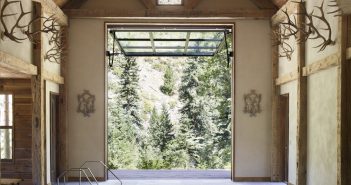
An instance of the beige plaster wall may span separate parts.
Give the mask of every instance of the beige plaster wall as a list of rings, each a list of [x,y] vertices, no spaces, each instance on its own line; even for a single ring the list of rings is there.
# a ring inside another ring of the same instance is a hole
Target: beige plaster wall
[[[235,139],[235,177],[270,177],[271,173],[270,169],[271,159],[271,83],[271,56],[270,47],[271,43],[270,36],[270,26],[269,21],[238,21],[236,24],[236,57],[235,62],[236,66],[235,73],[235,91],[236,95],[235,102],[235,131],[234,135]],[[255,89],[257,92],[262,94],[262,103],[261,101],[262,112],[255,117],[251,117],[247,114],[243,114],[244,102],[243,98],[244,94],[249,93],[251,89]]]
[[[0,38],[0,50],[18,58],[26,62],[31,63],[32,63],[32,45],[31,43],[28,39],[23,41],[22,43],[17,43],[13,41],[6,37],[2,38]],[[17,20],[19,15],[15,15],[13,16],[5,17],[4,20],[6,25],[8,29],[11,29],[14,25]],[[16,4],[11,4],[6,11],[6,14],[17,13],[21,12],[20,11],[19,6],[20,8],[19,3],[14,3]],[[32,11],[32,2],[27,0],[21,0],[23,7],[23,8],[25,12]],[[32,18],[32,14],[29,14],[23,18],[23,22],[29,22]],[[16,33],[16,35],[20,38],[25,38],[25,36],[21,33]],[[0,23],[0,31],[4,30],[3,26]],[[2,7],[4,1],[0,1],[1,7]],[[18,29],[17,32],[19,32]]]
[[[75,19],[70,21],[69,34],[69,48],[68,77],[66,80],[68,87],[68,154],[69,159],[68,162],[70,168],[78,167],[84,162],[88,160],[99,160],[104,161],[105,130],[105,112],[104,108],[105,98],[105,84],[104,29],[104,20],[82,19]],[[96,97],[95,106],[96,111],[89,117],[84,117],[81,113],[77,113],[77,105],[78,107],[77,95],[82,93],[84,90],[88,90]],[[95,170],[94,174],[99,177],[103,177],[103,171],[101,167],[99,170]]]
[[[236,36],[237,40],[236,49],[237,78],[236,91],[237,95],[235,108],[237,111],[236,116],[236,130],[235,135],[237,151],[235,161],[236,177],[270,177],[270,173],[271,129],[271,89],[270,81],[271,77],[270,58],[270,32],[269,21],[252,21],[240,21],[236,22]],[[105,128],[105,114],[104,109],[105,97],[104,36],[104,20],[94,19],[71,19],[69,30],[69,50],[68,77],[66,81],[68,85],[68,117],[69,167],[76,167],[86,160],[104,160]],[[243,107],[243,94],[248,92],[252,89],[256,89],[263,96],[262,105],[263,112],[255,118],[251,118],[247,115],[242,113]],[[77,94],[82,92],[85,89],[90,90],[96,97],[96,112],[88,118],[86,118],[76,112],[77,106]],[[97,174],[103,176],[103,171],[101,168]]]

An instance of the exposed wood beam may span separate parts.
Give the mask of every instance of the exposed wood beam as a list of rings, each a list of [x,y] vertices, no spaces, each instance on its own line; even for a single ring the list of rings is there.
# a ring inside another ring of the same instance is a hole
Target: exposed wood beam
[[[147,9],[154,9],[156,6],[156,1],[154,0],[140,0]]]
[[[276,85],[276,80],[279,76],[279,50],[278,45],[274,45],[273,44],[271,53],[272,55],[272,77],[271,81],[272,93],[272,141],[271,172],[272,170],[271,177],[271,181],[276,182],[285,180],[283,179],[285,174],[282,174],[282,170],[281,169],[283,168],[284,160],[280,157],[281,155],[282,138],[281,125],[279,121],[279,107],[280,101],[279,103],[280,91],[280,87]],[[273,33],[277,31],[278,27],[272,27],[271,36],[273,38],[275,37]]]
[[[277,7],[273,4],[271,0],[249,0],[254,4],[255,4],[256,7],[260,9],[277,9]]]
[[[337,53],[330,55],[323,59],[313,63],[303,68],[303,74],[304,76],[308,76],[312,74],[317,73],[323,70],[325,70],[338,65],[340,64],[341,57],[340,57],[339,53]]]
[[[34,0],[32,1],[40,3],[44,12],[48,14],[53,15],[54,17],[60,25],[64,26],[68,25],[68,19],[67,17],[59,7],[51,0]]]
[[[47,80],[51,81],[60,85],[60,84],[64,84],[64,78],[62,76],[55,74],[52,73],[46,70],[44,70],[43,73],[43,77],[46,81]]]
[[[203,0],[186,0],[184,3],[185,8],[188,9],[193,9]]]
[[[351,47],[347,48],[346,56],[347,60],[351,60]]]
[[[350,15],[351,13],[351,0],[337,0],[339,5],[340,5],[340,7],[345,15]]]
[[[69,0],[63,7],[63,9],[80,9],[85,2],[87,2],[87,0]]]
[[[15,74],[32,75],[37,75],[37,67],[33,65],[28,62],[22,60],[18,58],[6,53],[2,51],[0,51],[0,68],[4,69]]]
[[[207,17],[211,18],[215,17],[224,18],[249,19],[268,19],[276,12],[273,10],[244,10],[222,11],[198,10],[178,10],[174,11],[158,10],[155,9],[151,10],[137,11],[115,10],[95,10],[73,9],[68,9],[64,12],[71,18],[120,18],[118,17],[127,18],[132,18],[155,17],[167,17],[172,18],[177,17],[181,18],[202,17]]]
[[[286,15],[282,12],[286,10],[289,16],[290,15],[297,12],[296,11],[298,6],[298,3],[295,3],[291,1],[288,1],[285,5],[278,10],[276,14],[272,16],[271,21],[273,26],[274,26],[282,22],[286,19]]]
[[[282,6],[284,5],[289,1],[287,0],[271,0],[273,4],[274,3],[278,8],[284,7]]]
[[[57,6],[62,7],[68,2],[71,0],[53,0]],[[72,0],[70,1],[74,1],[76,0]]]
[[[307,77],[303,75],[303,69],[306,64],[305,58],[306,54],[305,50],[306,46],[304,40],[304,33],[300,31],[297,35],[297,40],[299,41],[297,44],[297,65],[298,69],[297,88],[297,134],[296,138],[297,146],[296,156],[297,164],[296,175],[296,179],[297,185],[307,185]],[[301,3],[297,7],[297,26],[301,27],[305,26],[305,17],[302,13],[305,5]]]
[[[298,71],[295,71],[291,72],[285,75],[283,75],[276,79],[276,85],[282,85],[290,82],[293,81],[297,80],[298,76]]]
[[[36,34],[34,39],[38,41],[34,46],[33,51],[33,59],[34,63],[37,67],[38,73],[37,75],[32,77],[31,81],[32,87],[33,106],[32,113],[32,174],[33,184],[39,185],[45,184],[45,142],[44,144],[45,139],[44,100],[44,81],[43,76],[44,58],[43,43],[43,34]],[[36,3],[35,8],[41,11],[36,11],[35,14],[36,17],[41,17],[44,15],[44,11],[42,7],[42,4]],[[33,26],[33,31],[41,30],[43,23],[43,19],[39,19],[39,21],[35,22]]]

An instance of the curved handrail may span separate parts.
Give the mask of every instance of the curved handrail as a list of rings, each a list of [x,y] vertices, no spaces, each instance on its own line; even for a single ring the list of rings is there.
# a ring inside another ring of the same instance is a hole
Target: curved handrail
[[[105,170],[106,168],[108,172],[109,171],[120,183],[120,185],[123,185],[122,181],[118,178],[116,174],[109,168],[108,167],[104,162],[100,161],[86,161],[79,167],[81,168],[88,163],[98,163],[105,167]]]

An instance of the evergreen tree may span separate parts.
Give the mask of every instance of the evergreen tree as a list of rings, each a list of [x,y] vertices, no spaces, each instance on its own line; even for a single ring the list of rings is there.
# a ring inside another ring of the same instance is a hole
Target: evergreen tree
[[[153,109],[150,121],[150,126],[149,131],[151,142],[153,146],[153,147],[157,148],[162,152],[166,149],[167,145],[174,139],[174,134],[173,125],[170,120],[169,113],[167,108],[164,104],[162,107],[162,111],[160,115],[158,115],[156,108]]]
[[[173,72],[173,71],[170,65],[168,65],[165,72],[164,77],[164,84],[165,85],[161,86],[160,90],[165,94],[170,96],[174,94],[175,88],[175,78]]]
[[[132,123],[136,126],[141,127],[140,109],[139,102],[140,100],[138,92],[139,84],[139,71],[137,63],[135,58],[127,57],[124,60],[118,61],[122,63],[121,64],[122,72],[120,76],[120,82],[121,88],[119,93],[120,95],[121,103],[122,107],[130,117]]]

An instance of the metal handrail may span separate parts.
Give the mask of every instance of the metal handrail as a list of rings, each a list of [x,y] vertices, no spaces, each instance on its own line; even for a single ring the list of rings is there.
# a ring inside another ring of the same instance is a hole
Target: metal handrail
[[[85,170],[88,170],[90,174],[94,179],[94,180],[97,185],[99,184],[96,179],[94,175],[90,169],[91,168],[71,168],[67,170],[66,170],[57,177],[57,185],[61,184],[60,183],[60,180],[63,176],[64,182],[65,185],[66,185],[66,174],[69,172],[79,172],[79,185],[81,185],[82,173],[83,172],[85,176],[85,177],[88,181],[90,184],[91,185],[92,185],[92,183]]]
[[[108,167],[104,162],[100,161],[86,161],[79,167],[81,168],[85,165],[89,163],[98,163],[105,167],[105,169],[111,173],[120,183],[120,185],[123,185],[122,181],[118,178],[116,174],[109,168]]]

